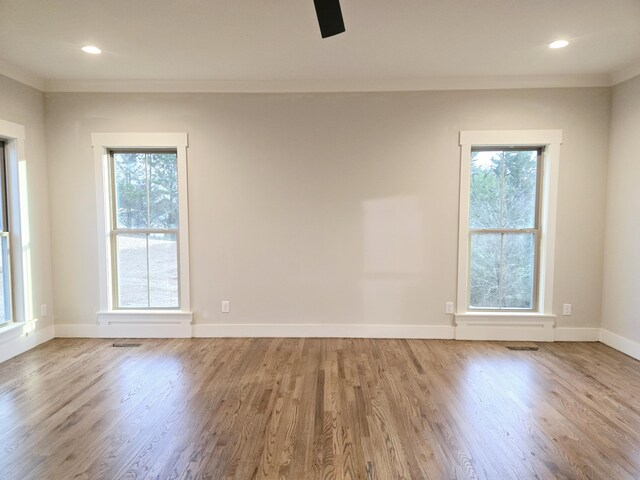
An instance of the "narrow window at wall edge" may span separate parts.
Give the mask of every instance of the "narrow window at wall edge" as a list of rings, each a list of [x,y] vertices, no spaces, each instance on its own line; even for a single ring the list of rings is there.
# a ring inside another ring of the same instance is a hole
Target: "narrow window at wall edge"
[[[0,325],[5,325],[13,320],[13,308],[11,282],[10,239],[10,229],[8,195],[8,174],[6,158],[6,145],[4,141],[0,141]]]

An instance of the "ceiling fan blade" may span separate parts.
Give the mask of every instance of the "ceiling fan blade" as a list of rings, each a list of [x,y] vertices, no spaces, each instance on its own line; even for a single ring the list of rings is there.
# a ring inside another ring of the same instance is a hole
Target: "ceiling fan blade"
[[[314,0],[315,7],[322,38],[325,38],[344,32],[345,28],[340,5],[339,0]]]

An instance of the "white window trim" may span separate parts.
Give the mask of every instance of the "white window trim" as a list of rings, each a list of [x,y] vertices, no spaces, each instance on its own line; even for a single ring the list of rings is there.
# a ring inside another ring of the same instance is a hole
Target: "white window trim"
[[[521,322],[529,320],[539,321],[546,324],[554,320],[553,305],[554,271],[559,161],[560,146],[562,142],[562,130],[498,130],[494,131],[460,131],[461,156],[458,268],[457,298],[455,319],[458,325],[468,325],[477,321],[485,325],[492,322],[497,325],[506,322]],[[544,147],[543,170],[540,204],[540,240],[538,294],[538,310],[531,312],[516,312],[512,311],[498,312],[484,312],[468,311],[469,253],[470,164],[472,148],[480,146],[521,146]]]
[[[98,320],[101,325],[110,325],[116,323],[191,323],[192,317],[190,304],[189,233],[186,148],[189,146],[187,133],[91,133],[94,156],[96,189],[97,194],[98,242],[100,305]],[[109,165],[110,149],[139,148],[143,149],[166,148],[176,149],[178,170],[179,220],[179,276],[180,310],[131,309],[123,310],[113,309],[112,268],[110,245],[110,180]]]
[[[39,320],[33,317],[33,304],[31,278],[31,271],[24,268],[31,266],[30,252],[29,217],[28,210],[25,144],[26,139],[24,126],[0,119],[0,140],[5,141],[6,151],[7,179],[7,195],[10,232],[10,254],[12,285],[13,321],[0,327],[0,342],[8,341],[29,333],[35,329],[35,323]]]

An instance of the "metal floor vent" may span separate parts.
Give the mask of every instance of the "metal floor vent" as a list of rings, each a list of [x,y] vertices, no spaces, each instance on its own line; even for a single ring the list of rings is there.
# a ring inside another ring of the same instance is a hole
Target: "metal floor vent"
[[[506,347],[510,350],[517,351],[538,351],[539,347],[535,346],[508,346]]]
[[[143,344],[137,343],[113,343],[113,347],[124,348],[139,347]]]

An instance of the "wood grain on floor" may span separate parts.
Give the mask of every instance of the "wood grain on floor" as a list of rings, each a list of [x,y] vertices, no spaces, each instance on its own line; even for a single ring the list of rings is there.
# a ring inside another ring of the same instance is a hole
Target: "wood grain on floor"
[[[112,340],[56,339],[0,365],[0,476],[1,480],[58,479],[365,479],[640,479],[640,363],[598,343],[539,344],[539,351],[510,351],[503,343],[407,340],[335,339],[194,339],[138,340],[139,348],[114,348]]]

